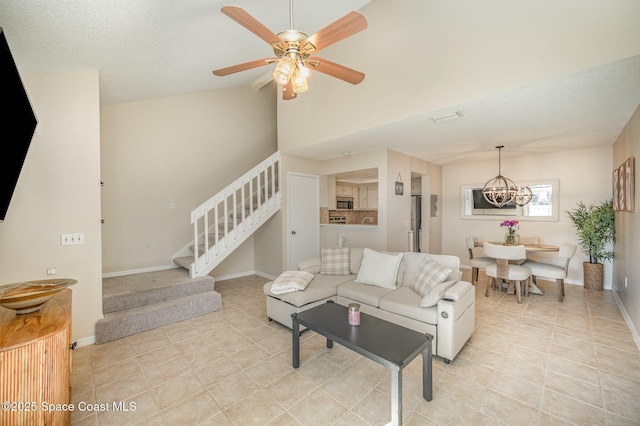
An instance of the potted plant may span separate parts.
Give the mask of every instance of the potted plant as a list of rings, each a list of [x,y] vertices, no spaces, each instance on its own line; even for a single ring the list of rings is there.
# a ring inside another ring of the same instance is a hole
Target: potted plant
[[[584,289],[603,290],[603,261],[612,259],[614,251],[608,250],[608,243],[615,242],[615,218],[612,200],[596,204],[585,205],[581,201],[576,208],[567,213],[577,230],[578,239],[583,251],[589,258],[589,262],[583,261]]]

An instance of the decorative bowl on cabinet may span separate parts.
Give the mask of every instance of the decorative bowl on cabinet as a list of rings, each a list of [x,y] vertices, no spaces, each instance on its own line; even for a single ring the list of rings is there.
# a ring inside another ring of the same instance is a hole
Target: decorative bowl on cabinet
[[[0,286],[0,306],[10,309],[15,310],[17,314],[25,314],[37,311],[50,299],[62,290],[77,283],[76,279],[63,278],[59,279],[50,279],[22,282]]]

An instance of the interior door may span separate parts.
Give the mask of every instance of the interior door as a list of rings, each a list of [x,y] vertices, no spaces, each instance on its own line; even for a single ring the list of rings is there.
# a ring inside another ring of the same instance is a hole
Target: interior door
[[[287,177],[288,187],[287,199],[288,227],[288,269],[297,269],[297,263],[301,260],[319,256],[319,234],[320,226],[319,197],[319,176],[293,172],[289,172]]]

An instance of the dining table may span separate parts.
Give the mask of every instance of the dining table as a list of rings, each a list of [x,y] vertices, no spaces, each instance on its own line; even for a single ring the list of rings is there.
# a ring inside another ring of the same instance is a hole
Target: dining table
[[[560,247],[554,245],[540,244],[529,243],[525,244],[520,244],[525,246],[525,248],[527,255],[530,254],[548,252],[555,252],[559,251]],[[532,281],[534,280],[529,280],[529,293],[543,295],[542,290]],[[479,242],[475,242],[475,247],[483,247],[485,242]],[[504,241],[500,242],[490,242],[491,244],[500,245],[505,245]],[[513,285],[512,283],[508,290],[509,293]]]

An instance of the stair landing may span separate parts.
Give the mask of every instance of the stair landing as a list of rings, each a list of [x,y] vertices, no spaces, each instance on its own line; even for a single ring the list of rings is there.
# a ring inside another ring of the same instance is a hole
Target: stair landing
[[[208,313],[220,310],[222,306],[220,294],[214,290],[215,279],[209,275],[190,279],[188,271],[182,268],[174,269],[113,277],[103,279],[103,308],[104,318],[97,322],[95,336],[97,345],[103,343]]]

